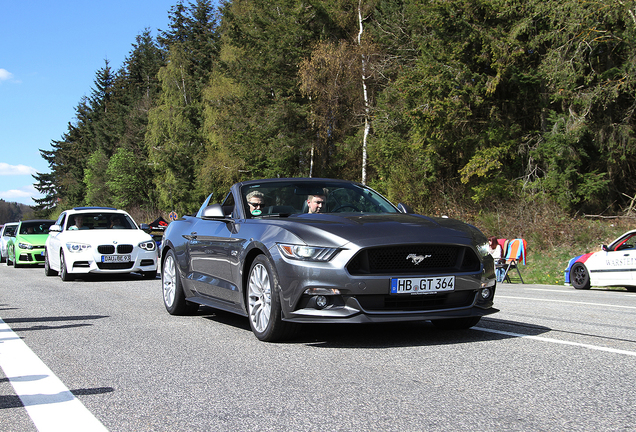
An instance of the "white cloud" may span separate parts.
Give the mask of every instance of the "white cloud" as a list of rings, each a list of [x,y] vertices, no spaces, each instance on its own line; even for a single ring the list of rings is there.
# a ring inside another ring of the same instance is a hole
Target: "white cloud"
[[[0,81],[8,80],[12,78],[13,76],[14,75],[5,69],[0,68]]]
[[[33,185],[28,185],[30,186],[25,186],[19,189],[14,189],[6,191],[0,191],[0,198],[8,202],[16,202],[29,205],[35,205],[33,198],[42,198],[42,195],[37,191]]]
[[[24,165],[8,165],[10,164],[0,162],[0,175],[32,175],[37,173],[36,169],[32,167]]]

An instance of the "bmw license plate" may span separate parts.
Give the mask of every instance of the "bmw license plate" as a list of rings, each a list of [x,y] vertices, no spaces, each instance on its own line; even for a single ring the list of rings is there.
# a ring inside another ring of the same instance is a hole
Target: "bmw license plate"
[[[391,278],[391,294],[426,294],[438,292],[453,291],[455,287],[455,276],[444,276],[440,277],[403,278]]]
[[[131,260],[131,255],[103,255],[101,258],[101,262],[104,263],[113,263],[126,262],[130,262]]]

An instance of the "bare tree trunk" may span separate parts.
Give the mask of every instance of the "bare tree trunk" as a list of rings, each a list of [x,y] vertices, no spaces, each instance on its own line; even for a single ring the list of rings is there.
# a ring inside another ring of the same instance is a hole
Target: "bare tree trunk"
[[[361,54],[362,70],[362,82],[365,114],[364,115],[364,128],[362,150],[362,176],[361,180],[362,184],[366,184],[367,176],[367,139],[370,127],[369,120],[369,113],[370,113],[367,89],[366,80],[366,76],[367,60],[365,54]],[[359,0],[358,10],[359,30],[357,41],[358,41],[358,46],[361,47],[361,39],[363,32],[362,7],[362,0]]]

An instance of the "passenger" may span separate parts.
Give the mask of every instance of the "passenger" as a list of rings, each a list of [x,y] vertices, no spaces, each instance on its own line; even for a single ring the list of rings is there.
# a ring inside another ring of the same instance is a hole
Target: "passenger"
[[[323,213],[326,208],[326,195],[309,195],[307,200],[308,212],[311,213]]]
[[[116,216],[112,216],[110,226],[111,229],[123,229],[125,228],[122,223],[119,215],[114,215]]]

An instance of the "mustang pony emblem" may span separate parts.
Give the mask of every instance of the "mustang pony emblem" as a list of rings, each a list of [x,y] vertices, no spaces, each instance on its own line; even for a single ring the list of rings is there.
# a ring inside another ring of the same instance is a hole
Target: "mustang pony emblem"
[[[409,254],[406,258],[407,260],[411,259],[414,265],[418,265],[420,263],[425,259],[431,257],[431,255],[423,255]]]

